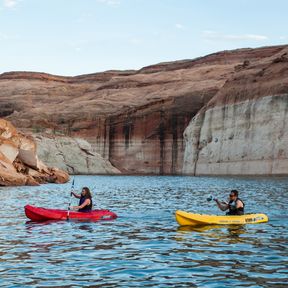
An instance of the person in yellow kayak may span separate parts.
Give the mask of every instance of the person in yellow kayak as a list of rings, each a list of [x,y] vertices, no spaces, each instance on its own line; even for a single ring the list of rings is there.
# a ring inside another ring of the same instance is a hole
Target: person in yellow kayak
[[[78,210],[78,212],[90,212],[92,209],[92,204],[93,206],[92,200],[92,196],[89,188],[87,187],[83,187],[82,190],[81,194],[77,194],[72,191],[71,194],[72,195],[77,198],[81,200],[79,200],[79,205],[77,206],[73,206],[72,209],[74,210]]]
[[[244,213],[244,209],[245,205],[243,201],[239,198],[238,199],[238,194],[239,194],[237,190],[231,190],[228,203],[223,201],[220,202],[218,199],[214,199],[216,202],[219,208],[223,211],[230,210],[225,214],[228,215],[243,215]]]

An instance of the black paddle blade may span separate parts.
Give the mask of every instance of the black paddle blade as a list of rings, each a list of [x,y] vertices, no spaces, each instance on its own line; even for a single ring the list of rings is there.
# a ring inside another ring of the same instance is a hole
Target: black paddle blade
[[[209,202],[213,200],[213,197],[211,196],[207,198],[208,203]]]

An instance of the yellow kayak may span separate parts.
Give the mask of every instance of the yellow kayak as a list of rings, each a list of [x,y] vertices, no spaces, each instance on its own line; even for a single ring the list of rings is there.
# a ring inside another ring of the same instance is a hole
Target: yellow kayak
[[[190,213],[179,210],[175,212],[176,220],[180,226],[200,226],[217,224],[220,225],[233,225],[252,224],[259,223],[268,222],[268,216],[264,214],[256,214],[234,215],[225,215],[221,216],[215,215],[207,215]]]

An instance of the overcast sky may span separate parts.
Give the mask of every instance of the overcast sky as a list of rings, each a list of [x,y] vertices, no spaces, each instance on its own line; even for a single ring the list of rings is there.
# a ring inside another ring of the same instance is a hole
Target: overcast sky
[[[250,47],[284,44],[288,43],[288,1],[284,0],[107,0],[0,0],[0,73],[11,71],[31,71],[44,72],[60,75],[77,75],[91,73],[113,69],[138,69],[145,66],[165,61],[171,61],[183,59],[191,59],[221,50]]]

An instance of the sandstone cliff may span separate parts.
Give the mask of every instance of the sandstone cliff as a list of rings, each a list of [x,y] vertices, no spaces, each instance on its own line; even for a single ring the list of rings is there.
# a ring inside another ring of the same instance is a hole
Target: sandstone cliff
[[[40,135],[47,134],[80,138],[90,142],[93,153],[97,153],[123,173],[150,174],[181,174],[185,155],[184,173],[195,174],[195,164],[200,155],[198,146],[200,129],[202,130],[201,117],[205,118],[205,110],[216,101],[223,103],[224,92],[227,87],[237,96],[229,97],[230,104],[252,99],[252,86],[247,86],[246,92],[244,91],[246,75],[250,79],[249,72],[253,65],[262,65],[270,59],[280,63],[281,67],[287,67],[281,56],[287,45],[254,49],[240,49],[232,51],[225,51],[192,60],[186,60],[154,65],[135,71],[113,71],[73,77],[62,77],[41,73],[13,72],[0,75],[0,114],[25,132],[32,132]],[[183,133],[190,121],[197,113],[197,117],[192,121],[199,123],[193,129],[189,128],[186,133],[187,147],[186,152]],[[274,96],[273,88],[281,82],[269,83],[271,92],[268,96]],[[237,75],[241,75],[242,79],[237,85]],[[276,79],[277,75],[271,74],[272,79]],[[86,162],[84,154],[81,164]],[[256,83],[255,90],[259,88]],[[86,164],[87,174],[89,169]],[[63,155],[66,159],[69,155]]]
[[[84,140],[79,138],[63,137],[52,137],[36,135],[35,138],[37,142],[37,153],[40,159],[42,159],[47,165],[51,166],[55,166],[71,174],[118,174],[121,172],[111,165],[109,161],[104,159],[98,154],[93,151],[91,146],[88,142]]]
[[[56,168],[50,168],[38,159],[36,152],[36,142],[30,137],[17,132],[13,125],[4,119],[0,119],[0,186],[13,185],[37,185],[41,183],[51,182],[60,183],[64,183],[68,181],[69,177],[67,173]]]
[[[184,174],[202,175],[288,175],[288,67],[288,48],[283,46],[283,49],[273,55],[249,62],[242,66],[238,66],[235,73],[208,103],[191,121],[185,132],[186,148],[183,169]]]

